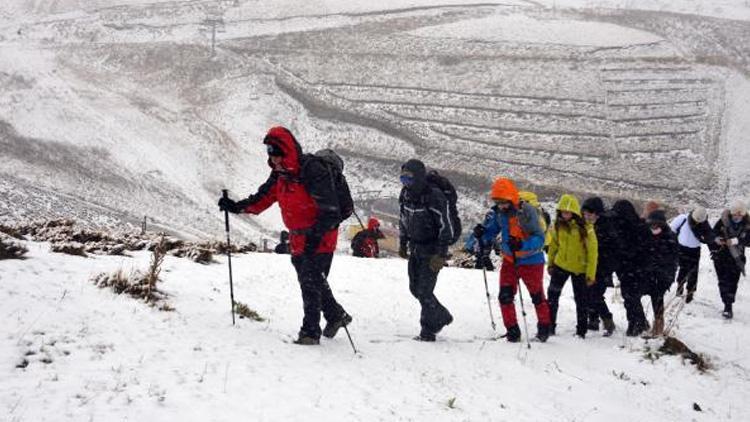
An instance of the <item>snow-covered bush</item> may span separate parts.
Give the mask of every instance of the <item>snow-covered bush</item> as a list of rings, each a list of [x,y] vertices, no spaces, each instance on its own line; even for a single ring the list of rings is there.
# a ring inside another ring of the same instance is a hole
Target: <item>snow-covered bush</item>
[[[155,243],[149,267],[146,272],[135,271],[127,276],[121,269],[112,273],[100,273],[92,278],[92,282],[97,286],[101,288],[110,288],[117,294],[127,294],[131,296],[142,300],[153,305],[158,305],[160,310],[170,311],[175,309],[165,302],[167,294],[157,289],[157,284],[163,262],[166,255],[166,247],[167,243],[163,238],[157,243]]]
[[[88,256],[85,250],[85,245],[77,242],[62,242],[58,243],[53,243],[51,246],[51,252],[62,253],[70,255],[86,257]]]
[[[23,245],[8,238],[0,237],[0,260],[5,259],[23,259],[23,255],[25,255],[29,250]]]

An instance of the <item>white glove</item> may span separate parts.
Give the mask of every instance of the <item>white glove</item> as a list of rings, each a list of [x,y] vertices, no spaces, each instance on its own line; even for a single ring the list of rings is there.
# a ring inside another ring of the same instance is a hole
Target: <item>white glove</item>
[[[729,240],[729,244],[733,246],[735,246],[739,243],[737,238],[732,238],[730,239]]]

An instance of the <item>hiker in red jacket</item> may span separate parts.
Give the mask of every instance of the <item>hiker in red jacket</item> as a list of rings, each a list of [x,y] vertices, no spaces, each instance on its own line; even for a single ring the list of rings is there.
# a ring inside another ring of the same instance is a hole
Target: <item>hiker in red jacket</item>
[[[219,201],[220,209],[235,213],[259,214],[275,203],[279,205],[283,221],[290,233],[289,243],[293,262],[301,288],[304,310],[304,319],[295,343],[306,345],[319,344],[320,332],[320,314],[322,310],[327,323],[322,335],[333,338],[339,329],[349,324],[353,320],[335,299],[327,280],[337,242],[338,226],[342,219],[338,195],[329,169],[316,157],[302,154],[301,147],[290,131],[283,127],[272,127],[263,140],[268,152],[268,164],[272,170],[269,177],[256,193],[240,201],[223,198]]]
[[[378,239],[384,238],[383,234],[380,230],[380,224],[376,217],[369,218],[367,229],[358,232],[351,241],[351,247],[353,256],[358,257],[375,258],[379,258],[379,250]]]

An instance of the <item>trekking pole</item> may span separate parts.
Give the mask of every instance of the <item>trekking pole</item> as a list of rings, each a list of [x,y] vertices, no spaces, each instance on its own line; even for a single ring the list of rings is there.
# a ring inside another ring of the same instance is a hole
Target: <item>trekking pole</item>
[[[515,259],[513,263],[514,267],[515,275],[517,280],[518,290],[521,307],[524,324],[524,328],[526,333],[527,347],[529,349],[531,348],[527,320],[527,315],[525,309],[522,290],[521,280],[520,276]]]
[[[519,293],[519,297],[521,306],[522,314],[524,320],[524,324],[526,335],[527,344],[527,348],[530,349],[531,347],[528,328],[526,311],[525,310],[523,296],[522,289],[520,285],[520,279],[519,281],[518,289]]]
[[[349,340],[351,346],[355,355],[356,355],[359,353],[356,348],[354,344],[348,329],[347,326],[343,326]]]
[[[231,260],[231,244],[230,240],[229,219],[228,210],[225,210],[225,228],[227,239],[227,252],[229,272],[230,292],[231,305],[232,321],[233,327],[235,324],[235,315],[234,311],[235,303],[233,293],[232,265]],[[228,198],[228,189],[222,189],[222,194],[223,198]]]
[[[490,317],[491,321],[491,324],[493,331],[496,331],[496,326],[493,315],[489,291],[488,289],[488,285],[486,272],[486,268],[484,267],[481,269],[483,270],[484,282],[488,307]]]
[[[342,325],[345,331],[351,346],[355,355],[358,355],[359,353],[354,344],[352,338],[346,325]],[[324,280],[328,283],[327,276],[325,272],[321,272],[321,274]]]
[[[358,222],[362,228],[364,230],[365,230],[365,226],[363,225],[362,221],[358,215],[356,211],[357,210],[353,210],[353,214],[356,218]]]

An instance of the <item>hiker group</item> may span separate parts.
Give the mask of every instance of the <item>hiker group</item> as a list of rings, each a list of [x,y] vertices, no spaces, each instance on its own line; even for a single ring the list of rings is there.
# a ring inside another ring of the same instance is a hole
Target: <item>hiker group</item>
[[[576,311],[575,334],[583,339],[589,330],[599,330],[601,321],[605,337],[617,330],[605,297],[606,288],[614,286],[613,273],[618,278],[628,323],[625,335],[636,336],[649,332],[659,336],[664,329],[665,294],[677,280],[677,293],[689,304],[696,294],[701,245],[708,244],[718,277],[725,318],[731,319],[740,274],[744,274],[745,249],[750,243],[750,219],[745,202],[735,201],[711,228],[706,210],[698,206],[668,222],[664,210],[650,202],[641,216],[629,200],[617,200],[609,211],[600,197],[587,198],[581,205],[576,197],[565,193],[558,201],[554,221],[541,209],[535,194],[519,190],[511,179],[497,178],[488,194],[493,204],[482,222],[474,226],[464,248],[476,256],[476,268],[493,271],[491,252],[501,256],[499,302],[508,342],[518,342],[522,338],[514,305],[521,279],[526,286],[537,317],[536,339],[543,342],[556,333],[559,298],[567,280],[571,279]],[[259,214],[277,202],[288,233],[288,246],[301,288],[305,316],[295,343],[308,345],[319,343],[320,336],[333,337],[353,319],[335,299],[327,280],[337,242],[338,226],[354,212],[354,206],[343,171],[343,162],[331,149],[305,155],[289,129],[273,126],[263,140],[272,174],[256,193],[238,202],[224,197],[219,202],[220,209],[228,212]],[[435,341],[436,334],[453,321],[453,316],[434,295],[437,277],[449,257],[448,249],[463,235],[456,205],[457,192],[448,179],[434,171],[428,171],[422,162],[413,158],[401,166],[400,183],[399,256],[408,259],[409,290],[421,306],[419,341]],[[355,256],[378,256],[379,221],[371,219],[356,244]],[[653,310],[653,328],[648,322],[640,298],[650,296]],[[545,293],[544,282],[545,265],[551,279]],[[321,311],[326,321],[325,329],[320,329]]]

